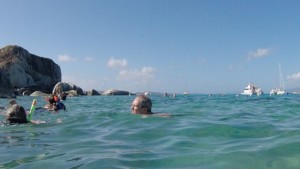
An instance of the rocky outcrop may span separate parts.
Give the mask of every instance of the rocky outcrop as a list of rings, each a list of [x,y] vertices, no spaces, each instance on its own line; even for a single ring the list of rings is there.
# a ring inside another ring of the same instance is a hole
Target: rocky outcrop
[[[36,96],[34,97],[39,96],[45,97],[50,95],[45,93],[44,93],[40,91],[36,91],[34,92],[29,96]]]
[[[76,90],[71,90],[64,93],[68,96],[66,97],[70,97],[79,96]]]
[[[30,53],[26,50],[21,47],[13,45],[15,46],[8,46],[0,49],[0,81],[1,85],[0,88],[0,92],[7,91],[11,94],[11,90],[15,89],[24,88],[31,92],[38,90],[47,93],[51,93],[54,85],[61,81],[61,70],[59,66],[49,58],[44,58]]]
[[[14,92],[13,88],[10,83],[9,78],[5,72],[1,69],[1,66],[0,68],[0,85],[1,83],[0,88],[0,98],[8,98],[12,97],[14,98],[16,97]]]
[[[84,95],[82,88],[79,87],[71,83],[62,82],[58,82],[60,83],[57,83],[53,89],[52,94],[60,96],[62,93],[66,93],[68,97],[69,96],[73,96]]]
[[[109,90],[105,91],[102,95],[131,95],[131,93],[127,91],[122,91],[114,89]]]
[[[94,89],[90,90],[92,91],[88,91],[87,90],[86,95],[89,96],[101,95],[99,92]]]
[[[41,90],[40,89],[40,87],[36,85],[31,85],[33,86],[28,86],[21,88],[15,89],[15,93],[19,96],[30,96],[33,92]]]

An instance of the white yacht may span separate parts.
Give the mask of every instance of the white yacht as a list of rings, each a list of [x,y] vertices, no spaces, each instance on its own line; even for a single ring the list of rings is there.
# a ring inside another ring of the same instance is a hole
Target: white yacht
[[[270,95],[282,95],[286,94],[286,91],[284,89],[278,88],[274,88],[276,89],[272,89],[270,92]]]
[[[284,81],[283,77],[280,62],[279,65],[279,88],[272,89],[270,92],[270,95],[282,95],[286,94],[285,88]]]
[[[189,95],[189,92],[186,91],[182,93],[185,95]]]
[[[249,83],[245,88],[243,92],[240,94],[245,95],[251,96],[254,95],[262,95],[263,93],[262,89],[257,87],[253,84]]]

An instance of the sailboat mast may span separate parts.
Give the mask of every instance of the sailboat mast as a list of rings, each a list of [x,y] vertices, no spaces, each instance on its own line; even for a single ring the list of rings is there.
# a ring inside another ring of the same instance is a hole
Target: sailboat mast
[[[280,87],[279,85],[280,89],[286,90],[285,89],[284,79],[283,76],[280,62],[279,65],[279,83]]]

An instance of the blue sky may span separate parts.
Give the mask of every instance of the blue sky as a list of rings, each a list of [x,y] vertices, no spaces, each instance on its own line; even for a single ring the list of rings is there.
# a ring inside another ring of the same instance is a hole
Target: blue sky
[[[39,56],[50,58],[60,66],[62,71],[62,81],[71,82],[87,90],[93,89],[104,90],[113,88],[135,92],[142,91],[174,92],[181,93],[185,91],[192,93],[240,93],[249,82],[254,83],[268,93],[273,88],[279,85],[278,63],[281,63],[286,88],[300,87],[300,1],[296,0],[253,0],[249,1],[235,0],[50,0],[2,0],[0,8],[0,48],[10,45],[18,45]]]

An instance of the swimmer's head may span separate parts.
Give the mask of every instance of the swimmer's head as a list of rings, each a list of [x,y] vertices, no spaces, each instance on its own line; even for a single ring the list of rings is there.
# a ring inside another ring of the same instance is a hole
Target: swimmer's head
[[[134,100],[131,107],[132,113],[133,114],[152,114],[151,110],[152,108],[152,102],[150,98],[144,95],[139,95],[141,96],[137,96]]]
[[[54,95],[52,94],[51,93],[47,99],[48,100],[50,104],[54,104],[56,102],[54,98]]]
[[[25,109],[21,106],[17,104],[14,104],[8,108],[7,111],[7,121],[10,123],[25,123],[29,122],[27,120],[26,113]]]
[[[13,99],[9,101],[9,105],[11,106],[17,104],[15,100]]]

